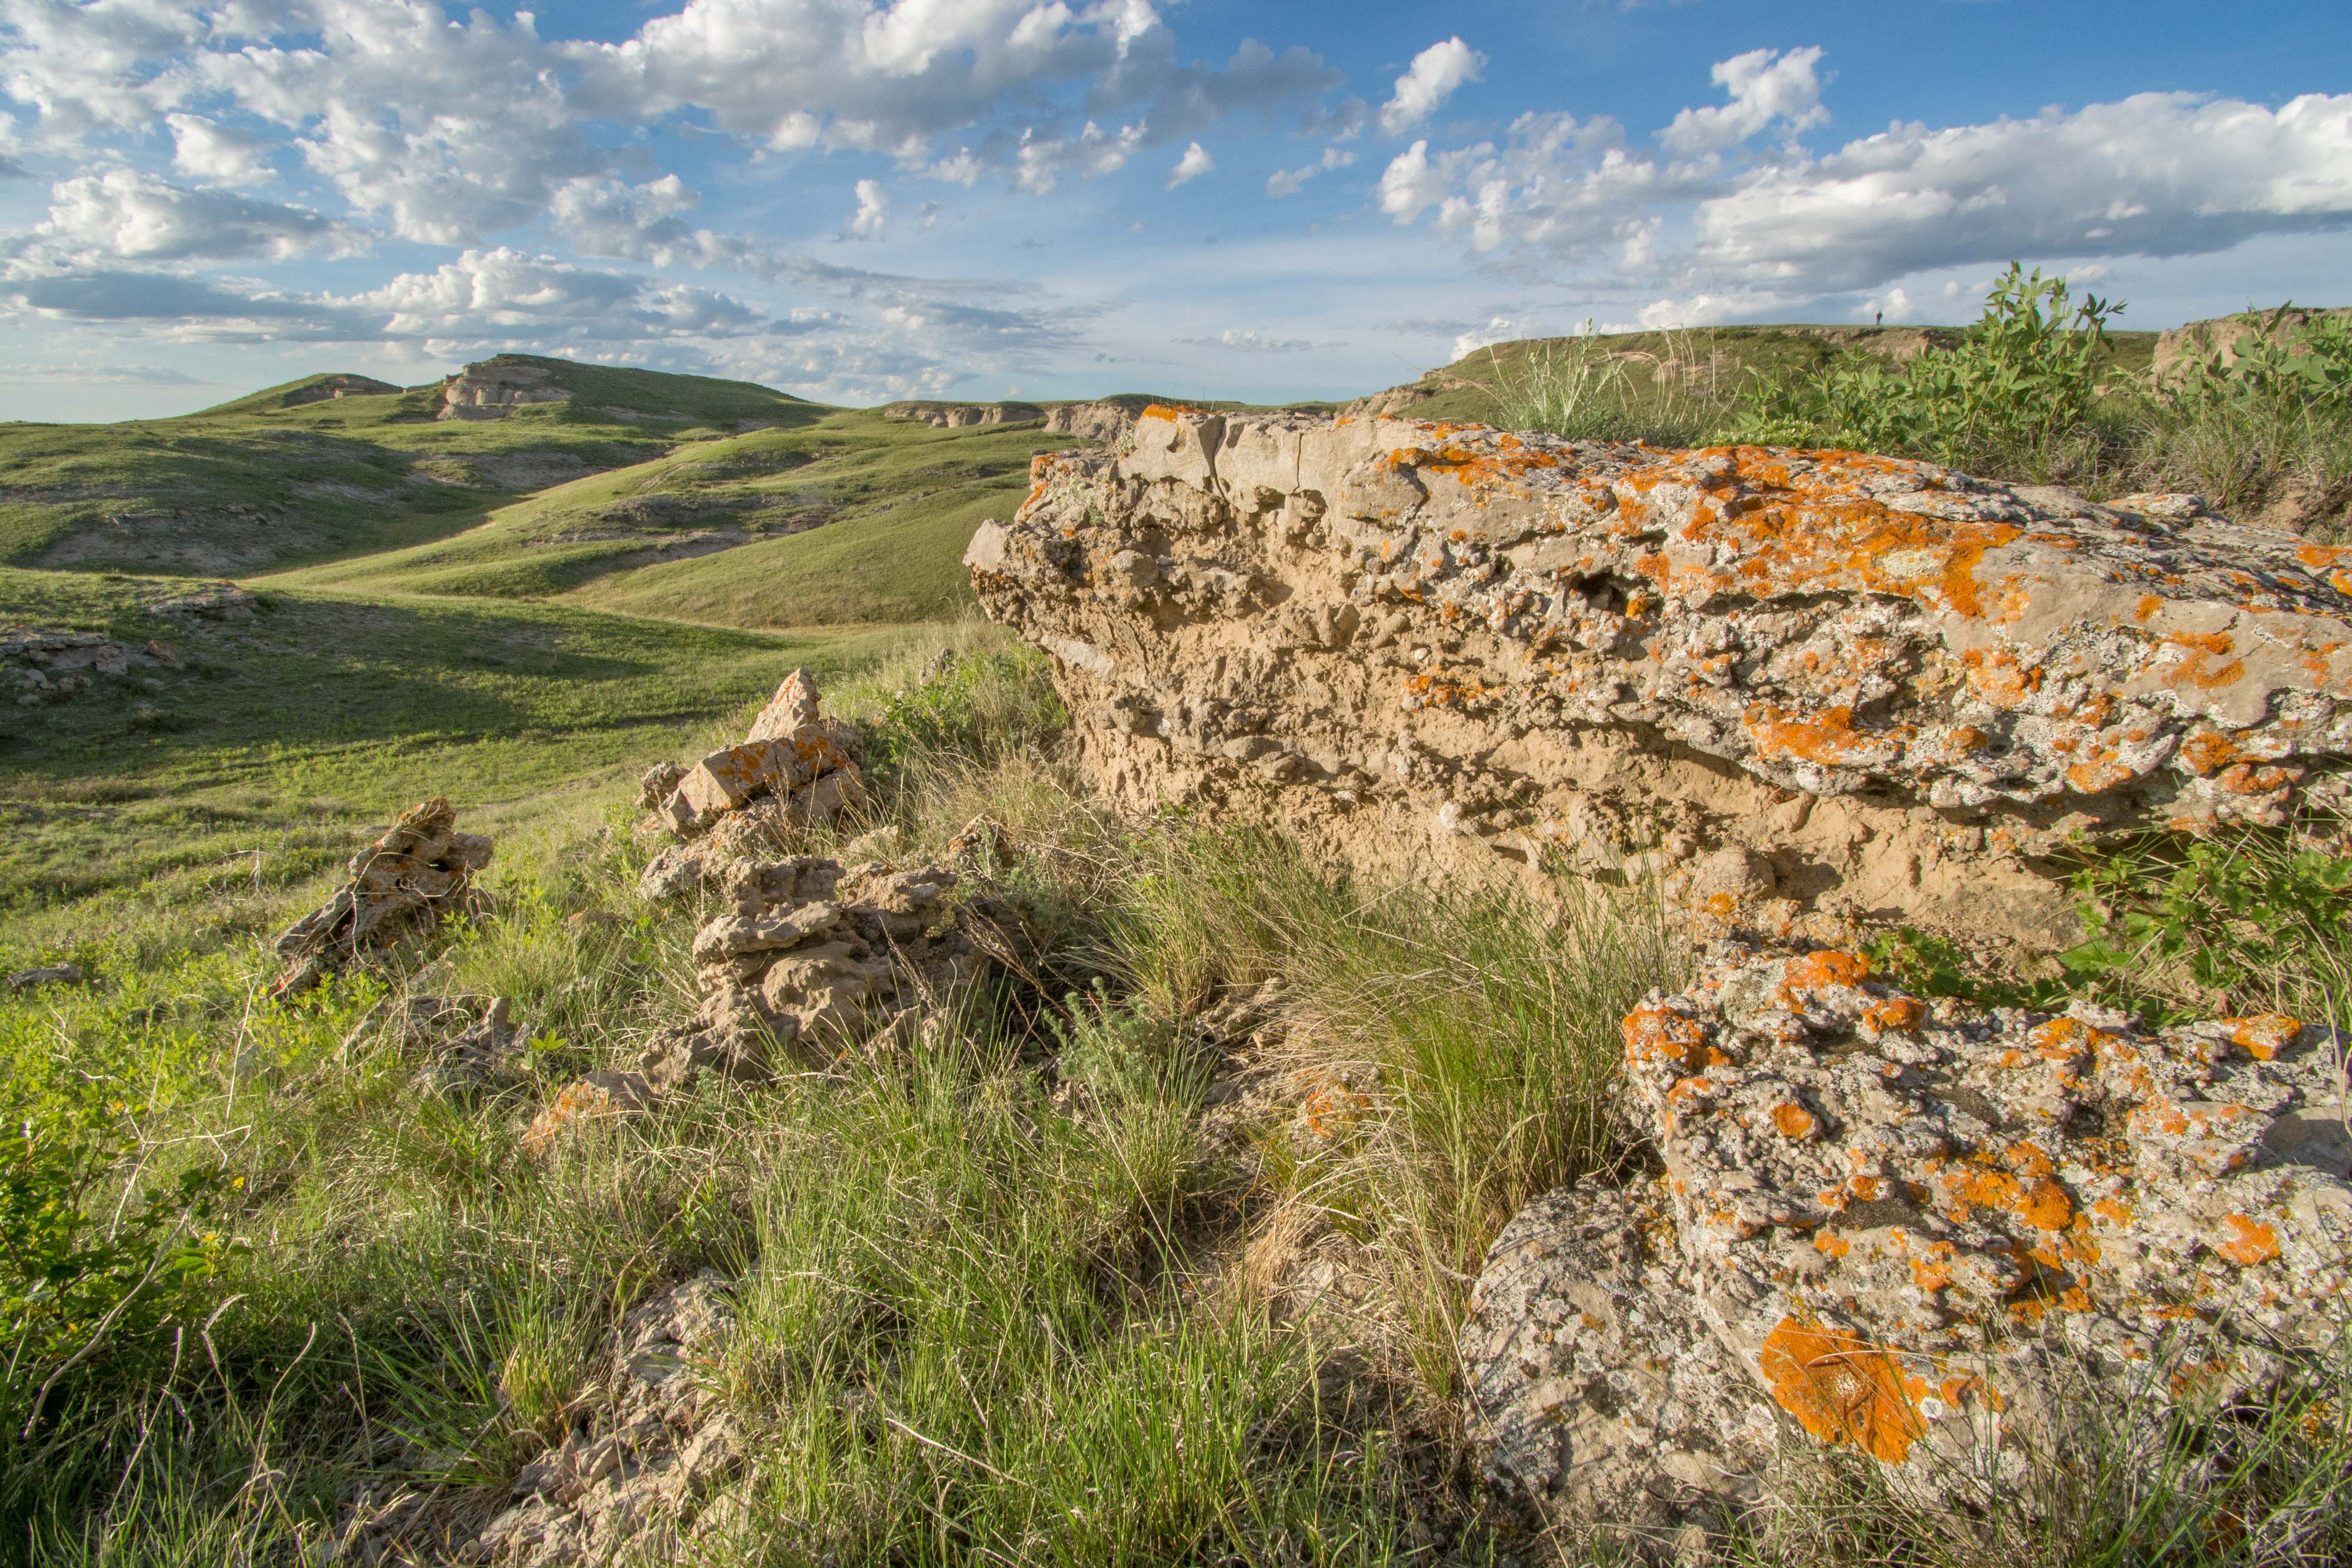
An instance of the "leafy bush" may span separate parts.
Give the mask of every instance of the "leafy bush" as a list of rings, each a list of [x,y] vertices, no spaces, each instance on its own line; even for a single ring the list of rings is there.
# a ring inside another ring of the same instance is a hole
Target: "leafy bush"
[[[2158,482],[2189,486],[2230,511],[2260,506],[2294,483],[2328,493],[2352,484],[2352,319],[2322,316],[2294,329],[2287,320],[2291,307],[2284,306],[2257,323],[2256,336],[2238,342],[2231,359],[2220,344],[2151,386],[2146,411],[2144,443],[2151,473]]]
[[[1983,316],[1955,350],[1926,352],[1892,370],[1877,362],[1836,363],[1808,376],[1768,382],[1727,433],[1726,440],[1748,444],[1832,446],[1924,458],[1953,466],[2044,481],[2095,465],[2106,439],[2099,417],[2107,323],[2125,308],[2092,294],[2075,300],[2063,277],[2045,278],[2013,263],[1989,294]]]

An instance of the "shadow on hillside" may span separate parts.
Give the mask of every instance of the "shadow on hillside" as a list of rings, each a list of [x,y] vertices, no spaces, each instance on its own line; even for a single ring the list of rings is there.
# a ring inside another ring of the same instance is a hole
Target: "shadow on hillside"
[[[446,602],[403,603],[278,596],[249,622],[171,632],[184,667],[95,679],[89,690],[0,715],[7,770],[36,784],[101,775],[122,780],[212,771],[297,764],[304,756],[373,746],[404,753],[505,740],[527,743],[690,724],[754,695],[788,658],[823,668],[834,662],[822,640],[801,646],[723,629],[667,625],[567,610]],[[112,633],[126,640],[156,635],[142,617],[125,616]]]

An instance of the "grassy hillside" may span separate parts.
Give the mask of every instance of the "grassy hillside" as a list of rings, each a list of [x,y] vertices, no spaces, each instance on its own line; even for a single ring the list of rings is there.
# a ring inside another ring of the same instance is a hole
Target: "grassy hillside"
[[[328,377],[310,377],[184,417],[101,425],[0,424],[0,564],[212,575],[246,573],[409,545],[472,527],[509,497],[590,474],[658,458],[683,444],[732,434],[751,425],[793,425],[819,416],[818,406],[751,384],[503,355],[499,362],[541,367],[572,394],[568,401],[523,406],[493,419],[439,419],[442,383],[398,392],[303,401],[303,394]]]
[[[959,559],[971,530],[985,515],[1008,512],[1024,497],[1031,455],[1073,444],[1072,436],[1045,434],[1036,423],[940,429],[864,411],[829,411],[803,423],[686,446],[666,458],[572,482],[497,509],[478,527],[436,542],[299,570],[284,582],[415,593],[494,597],[576,596],[583,602],[637,613],[748,626],[916,621],[950,613],[970,601]]]
[[[149,607],[185,587],[166,579],[0,570],[0,623],[100,632],[134,645],[163,641],[181,667],[141,668],[33,705],[0,705],[0,912],[18,932],[45,924],[35,916],[110,892],[145,900],[194,898],[223,882],[284,886],[348,852],[357,830],[425,796],[445,793],[468,810],[510,802],[534,809],[570,789],[613,788],[651,758],[689,749],[717,718],[740,719],[795,664],[835,672],[870,658],[902,634],[882,628],[832,637],[785,637],[690,627],[565,607],[362,598],[272,590],[247,620],[219,622],[154,615]]]

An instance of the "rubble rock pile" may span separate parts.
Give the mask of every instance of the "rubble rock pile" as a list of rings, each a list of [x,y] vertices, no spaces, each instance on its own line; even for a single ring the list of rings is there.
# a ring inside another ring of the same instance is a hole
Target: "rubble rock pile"
[[[2079,1445],[2085,1379],[2156,1422],[2166,1410],[2261,1401],[2291,1359],[2322,1354],[2352,1326],[2352,1163],[2343,1041],[2276,1014],[2156,1029],[2084,1004],[2056,1017],[1921,1000],[1874,979],[1862,957],[1826,951],[1781,956],[1733,952],[1686,993],[1643,1005],[1623,1024],[1633,1106],[1665,1171],[1632,1189],[1555,1192],[1517,1217],[1490,1252],[1459,1342],[1493,1479],[1506,1490],[1652,1527],[1721,1515],[1770,1470],[1777,1427],[1872,1457],[1895,1484],[1949,1505],[2024,1473],[2027,1456]]]
[[[179,660],[166,645],[154,641],[140,646],[113,640],[100,633],[12,628],[0,630],[0,678],[19,706],[35,706],[49,700],[70,697],[91,690],[96,677],[126,675],[135,669],[179,668]]]
[[[2074,939],[2072,900],[2047,873],[2054,854],[2085,836],[2284,820],[2308,806],[2344,802],[2352,736],[2352,553],[2230,524],[2174,496],[2097,507],[2063,491],[1989,484],[1927,464],[1840,453],[1731,448],[1684,452],[1377,418],[1228,416],[1153,406],[1114,451],[1043,456],[1016,518],[981,527],[965,559],[988,612],[1052,654],[1086,765],[1113,799],[1139,809],[1184,800],[1281,824],[1337,857],[1394,868],[1538,862],[1635,878],[1679,868],[1684,900],[1755,930],[1827,945],[1885,920],[2043,949]]]
[[[688,767],[658,763],[641,779],[640,799],[681,839],[693,839],[726,827],[752,828],[772,816],[783,824],[803,827],[828,824],[845,811],[862,810],[867,801],[858,764],[863,744],[854,725],[821,716],[819,690],[808,670],[796,669],[784,679],[742,743],[716,750]],[[751,821],[730,821],[755,806]]]
[[[756,1082],[774,1071],[771,1044],[818,1063],[890,1042],[909,1043],[924,1015],[961,993],[982,972],[986,960],[966,906],[956,898],[958,873],[939,866],[898,872],[877,862],[850,868],[814,856],[777,862],[737,861],[724,869],[718,885],[724,909],[698,930],[692,946],[706,1000],[695,1019],[656,1039],[642,1066],[656,1089],[678,1088],[706,1068]]]
[[[152,613],[170,617],[191,617],[217,622],[247,621],[254,612],[256,599],[251,592],[229,581],[216,581],[205,584],[192,591],[159,601],[149,607]]]
[[[450,914],[468,912],[478,905],[473,876],[489,863],[493,848],[489,838],[457,831],[455,813],[446,800],[436,797],[407,810],[383,836],[352,858],[348,880],[320,908],[303,917],[278,937],[275,947],[289,967],[272,991],[280,997],[303,990],[331,971],[407,937],[429,931]]]

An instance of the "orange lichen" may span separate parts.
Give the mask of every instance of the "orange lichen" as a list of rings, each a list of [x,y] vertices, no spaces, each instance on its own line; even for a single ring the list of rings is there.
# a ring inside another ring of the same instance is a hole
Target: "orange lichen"
[[[1819,1125],[1818,1118],[1800,1104],[1793,1103],[1783,1103],[1773,1107],[1771,1116],[1775,1125],[1783,1135],[1792,1140],[1803,1140],[1812,1136]]]
[[[1792,758],[1826,765],[1869,765],[1885,760],[1891,748],[1908,737],[1908,728],[1880,735],[1855,730],[1851,705],[1839,705],[1815,714],[1801,714],[1767,704],[1756,704],[1743,716],[1743,724],[1752,739],[1759,760]]]
[[[2000,707],[2013,708],[2023,703],[2042,683],[2042,672],[2037,667],[2020,666],[2014,655],[2004,650],[1969,649],[1960,655],[1966,682],[1976,695]]]
[[[2240,1018],[2225,1019],[2220,1021],[2231,1028],[2231,1040],[2256,1060],[2270,1061],[2296,1040],[2304,1027],[2301,1020],[2285,1014],[2261,1014]]]
[[[2233,739],[2219,731],[2205,728],[2193,735],[2182,745],[2179,755],[2184,765],[2199,777],[2208,777],[2237,762],[2242,756],[2242,749]]]
[[[1669,1062],[1690,1071],[1711,1065],[1709,1057],[1722,1062],[1729,1060],[1709,1047],[1707,1030],[1696,1020],[1664,1007],[1643,1007],[1627,1015],[1622,1025],[1628,1065],[1636,1069],[1653,1062]]]
[[[1898,1364],[1885,1351],[1832,1328],[1786,1316],[1767,1338],[1759,1357],[1759,1368],[1776,1401],[1798,1419],[1809,1434],[1822,1444],[1850,1446],[1886,1464],[1900,1464],[1927,1427],[1907,1392]]]
[[[1863,1022],[1867,1029],[1877,1033],[1893,1032],[1907,1033],[1916,1030],[1927,1017],[1927,1008],[1919,999],[1906,996],[1895,996],[1869,1007],[1863,1015]]]
[[[2230,1238],[2215,1245],[2215,1250],[2227,1260],[2242,1267],[2251,1267],[2277,1259],[2282,1253],[2274,1227],[2242,1215],[2231,1214],[2224,1217],[2224,1223],[2231,1231]]]

